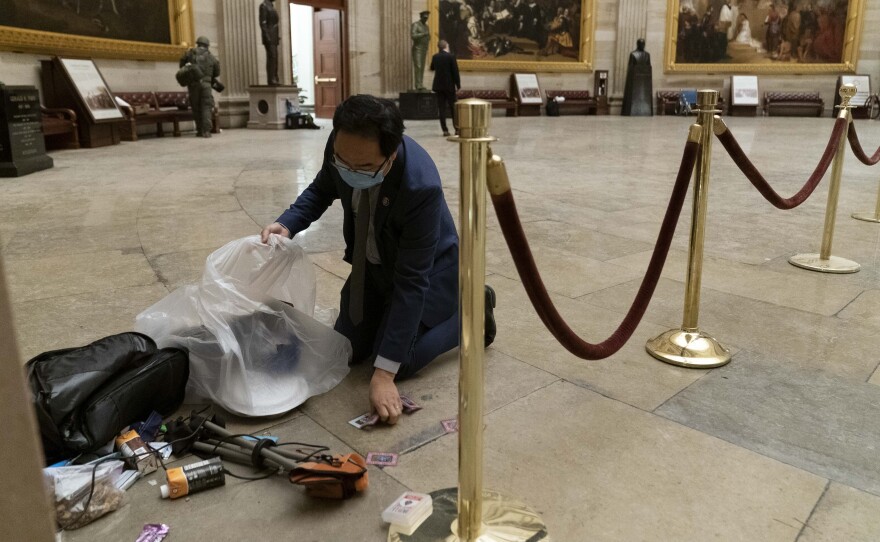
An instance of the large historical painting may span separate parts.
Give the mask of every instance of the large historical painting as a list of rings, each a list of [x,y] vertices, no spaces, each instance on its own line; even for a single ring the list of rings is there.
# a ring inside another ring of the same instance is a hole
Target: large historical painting
[[[185,48],[192,45],[192,25],[191,0],[0,0],[0,49],[26,52],[120,58],[169,60],[178,58]]]
[[[93,37],[170,44],[171,38],[167,0],[0,0],[0,25]]]
[[[585,71],[591,69],[593,46],[594,22],[593,12],[594,0],[431,0],[432,50],[436,50],[437,41],[446,39],[462,70],[545,71]]]
[[[667,32],[666,71],[765,73],[829,73],[855,70],[861,27],[863,0],[669,0],[669,11],[667,15]]]

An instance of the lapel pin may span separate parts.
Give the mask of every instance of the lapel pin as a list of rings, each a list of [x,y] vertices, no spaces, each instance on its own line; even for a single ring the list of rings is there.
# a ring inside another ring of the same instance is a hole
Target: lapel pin
[[[386,196],[387,197],[383,197],[382,201],[382,205],[387,208],[390,204],[390,198]]]

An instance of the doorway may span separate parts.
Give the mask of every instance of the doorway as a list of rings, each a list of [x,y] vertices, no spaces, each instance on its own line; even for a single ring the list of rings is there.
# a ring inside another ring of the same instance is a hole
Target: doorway
[[[319,118],[332,118],[337,105],[348,95],[348,72],[347,35],[345,27],[345,14],[346,0],[289,0],[290,16],[292,63],[298,86],[302,89],[301,94],[304,98],[303,105],[314,108],[315,116]]]

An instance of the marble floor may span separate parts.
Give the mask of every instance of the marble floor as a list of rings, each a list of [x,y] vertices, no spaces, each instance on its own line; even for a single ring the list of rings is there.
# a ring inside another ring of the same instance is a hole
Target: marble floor
[[[818,252],[828,181],[799,209],[780,212],[765,202],[716,143],[713,154],[700,325],[736,352],[730,365],[712,370],[691,370],[658,363],[643,350],[646,339],[681,323],[690,211],[683,212],[663,277],[643,322],[621,352],[603,361],[580,361],[562,349],[540,323],[523,290],[491,209],[488,221],[488,280],[498,292],[498,340],[487,351],[486,486],[527,502],[541,512],[555,541],[877,541],[880,535],[880,225],[852,220],[850,212],[873,210],[880,174],[847,155],[833,253],[862,263],[862,272],[850,275],[817,274],[792,267],[786,259],[795,252]],[[303,190],[318,169],[329,128],[318,131],[227,131],[209,141],[193,137],[149,139],[110,148],[52,153],[57,167],[19,179],[0,179],[0,245],[10,287],[22,361],[46,350],[80,345],[103,336],[132,329],[134,316],[173,290],[198,278],[206,255],[230,240],[257,233]],[[502,138],[493,148],[507,160],[520,213],[554,302],[573,327],[592,343],[604,339],[623,317],[643,276],[680,160],[689,120],[670,116],[650,119],[610,117],[495,118],[491,131]],[[425,492],[457,485],[457,439],[440,425],[457,414],[457,356],[452,352],[400,387],[425,407],[396,426],[358,432],[346,422],[367,408],[368,371],[357,367],[340,386],[273,420],[230,418],[232,429],[327,445],[336,451],[401,453],[398,467],[370,468],[370,489],[349,502],[316,502],[282,478],[253,482],[230,480],[226,487],[172,502],[159,499],[156,473],[132,487],[126,507],[63,539],[73,541],[134,540],[144,523],[167,522],[175,540],[385,540],[381,511],[406,488]],[[792,194],[812,171],[831,131],[832,119],[732,118],[728,123],[748,155],[782,195]],[[342,262],[341,212],[338,204],[299,238],[317,267],[319,316],[329,319],[349,266]],[[458,148],[442,138],[435,122],[409,121],[407,132],[435,157],[454,215],[458,209]],[[856,121],[864,145],[880,145],[880,123]]]

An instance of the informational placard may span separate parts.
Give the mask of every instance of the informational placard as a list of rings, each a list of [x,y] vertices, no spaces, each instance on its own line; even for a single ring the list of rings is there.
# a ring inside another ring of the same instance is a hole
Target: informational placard
[[[743,76],[731,76],[731,103],[735,106],[755,106],[759,105],[758,77],[753,75],[747,75]]]
[[[847,84],[851,84],[856,86],[857,92],[850,102],[854,107],[861,107],[865,105],[871,93],[870,82],[870,75],[843,75],[839,76],[838,91],[840,86]]]
[[[46,154],[41,121],[42,117],[38,90],[34,87],[22,86],[8,86],[0,85],[0,177],[17,176],[52,167],[53,162]]]
[[[521,104],[542,104],[543,102],[540,88],[536,74],[514,74],[514,79],[516,87],[517,98]]]
[[[61,58],[60,61],[83,103],[94,121],[120,119],[124,117],[100,72],[92,60],[88,59],[73,59]]]

